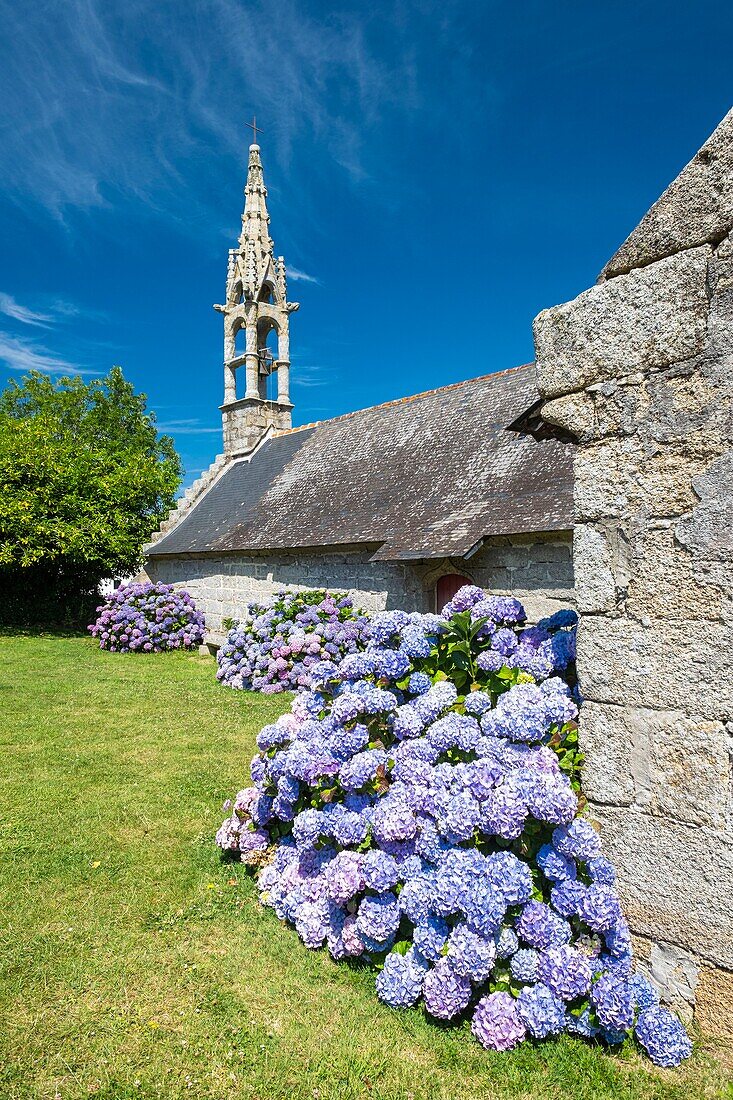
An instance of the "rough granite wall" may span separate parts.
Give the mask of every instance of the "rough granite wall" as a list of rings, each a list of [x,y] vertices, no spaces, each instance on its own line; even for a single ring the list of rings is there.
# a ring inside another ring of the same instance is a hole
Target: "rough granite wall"
[[[263,439],[270,429],[279,431],[291,428],[291,405],[282,405],[275,401],[252,400],[244,398],[236,402],[221,406],[223,431],[224,449],[227,458],[250,453]]]
[[[371,612],[391,608],[426,611],[434,610],[434,586],[440,574],[460,573],[498,594],[516,593],[524,602],[529,616],[533,621],[573,602],[573,580],[571,536],[563,532],[545,536],[491,539],[468,563],[456,558],[416,562],[370,562],[370,551],[352,546],[333,551],[305,550],[258,555],[237,553],[149,559],[145,568],[150,579],[185,585],[206,615],[207,629],[214,634],[220,632],[222,619],[242,617],[250,600],[267,598],[282,587],[328,588],[349,591],[358,605]]]
[[[581,740],[587,756],[583,782],[609,854],[620,871],[620,887],[640,954],[673,1003],[693,1009],[703,1030],[733,1039],[733,838],[731,753],[733,746],[733,219],[733,111],[606,266],[598,284],[573,301],[541,313],[535,322],[537,372],[545,419],[576,434],[574,563],[579,611],[578,668],[585,700],[581,713]]]

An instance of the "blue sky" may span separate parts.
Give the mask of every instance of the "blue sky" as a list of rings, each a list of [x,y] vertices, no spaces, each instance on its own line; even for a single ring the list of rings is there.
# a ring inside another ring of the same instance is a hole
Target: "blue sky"
[[[308,0],[38,0],[33,5],[0,0],[0,384],[34,366],[54,372],[104,372],[118,362],[177,441],[191,482],[220,449],[221,319],[210,307],[223,299],[227,252],[238,234],[251,113],[266,131],[261,141],[275,245],[290,269],[290,296],[302,304],[291,325],[294,420],[299,424],[525,362],[532,357],[531,320],[540,309],[571,298],[592,283],[603,264],[733,103],[733,76],[721,58],[733,34],[733,8],[721,2],[521,2],[402,0],[326,4]]]

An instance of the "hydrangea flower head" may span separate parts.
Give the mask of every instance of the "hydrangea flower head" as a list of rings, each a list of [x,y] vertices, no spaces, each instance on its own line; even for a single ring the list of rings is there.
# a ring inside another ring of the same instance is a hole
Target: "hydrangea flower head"
[[[655,1007],[659,1005],[659,993],[649,980],[642,973],[636,973],[628,980],[630,985],[637,1009],[642,1012]]]
[[[447,957],[456,973],[477,985],[483,984],[490,977],[496,958],[496,947],[494,941],[481,936],[471,930],[466,923],[461,922],[455,925],[449,936]]]
[[[545,903],[533,900],[528,902],[524,907],[516,923],[516,930],[520,937],[531,946],[544,950],[554,946],[558,946],[569,941],[571,937],[571,930],[569,925],[555,914],[551,910]]]
[[[470,609],[476,604],[485,599],[485,593],[483,589],[477,586],[468,584],[463,586],[457,591],[452,600],[443,607],[442,612],[443,617],[448,619],[457,612],[462,612]]]
[[[567,1023],[564,1003],[545,985],[539,982],[521,990],[517,998],[517,1011],[527,1029],[534,1038],[544,1038],[552,1034],[556,1034],[565,1029]]]
[[[591,986],[591,1000],[595,1008],[598,1019],[603,1028],[624,1033],[628,1031],[634,1023],[635,1005],[634,991],[629,983],[606,971]]]
[[[391,890],[400,881],[400,872],[396,861],[393,856],[378,849],[371,849],[362,856],[361,871],[365,886],[372,890],[381,893]]]
[[[432,1015],[445,1020],[454,1018],[467,1007],[471,998],[471,984],[469,980],[458,975],[447,958],[443,958],[426,974],[423,985],[423,993],[426,1010]]]
[[[429,916],[417,924],[414,929],[413,940],[415,948],[427,959],[434,962],[440,958],[442,950],[448,938],[449,928],[446,922],[441,917]]]
[[[366,895],[361,902],[357,914],[356,927],[362,937],[366,937],[381,944],[386,942],[397,930],[400,920],[400,912],[396,896],[391,891],[373,896]]]
[[[518,950],[519,942],[516,934],[512,928],[506,926],[501,928],[495,936],[497,958],[504,960],[509,958]]]
[[[593,975],[592,967],[586,956],[569,945],[551,947],[540,955],[538,963],[538,978],[558,997],[566,1001],[570,1001],[587,992],[590,986]]]
[[[576,879],[577,871],[573,861],[560,853],[551,845],[546,844],[539,849],[537,856],[537,862],[547,878],[553,882],[559,882]]]
[[[611,887],[593,884],[585,890],[579,905],[578,912],[579,918],[595,932],[604,932],[610,930],[621,918],[620,904],[617,896]]]
[[[535,950],[531,948],[523,948],[516,951],[510,959],[509,964],[510,972],[515,979],[522,982],[531,983],[538,981],[538,973],[539,953]]]
[[[655,1064],[663,1067],[674,1068],[691,1055],[692,1044],[681,1023],[670,1011],[659,1006],[653,1006],[641,1011],[635,1027],[635,1036]]]
[[[415,1004],[421,995],[428,963],[420,961],[420,956],[413,952],[409,952],[404,955],[391,951],[385,958],[383,967],[376,979],[376,991],[381,1000],[392,1007],[409,1007]]]
[[[508,992],[495,992],[484,997],[478,1002],[472,1019],[471,1030],[482,1046],[498,1051],[506,1051],[514,1048],[526,1037],[527,1029],[517,1010],[517,1002]]]
[[[552,842],[556,850],[567,857],[580,861],[588,861],[601,855],[601,847],[600,838],[590,823],[579,817],[565,827],[556,829],[553,833]]]
[[[359,853],[348,850],[343,850],[336,855],[325,868],[324,874],[327,884],[329,897],[338,905],[342,905],[363,889],[365,884],[362,869],[362,857]]]

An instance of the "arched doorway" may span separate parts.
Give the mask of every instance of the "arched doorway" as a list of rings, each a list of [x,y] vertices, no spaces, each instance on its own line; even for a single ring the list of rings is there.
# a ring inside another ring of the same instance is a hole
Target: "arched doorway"
[[[436,587],[436,611],[440,612],[445,605],[450,601],[462,586],[473,583],[469,577],[455,573],[451,573],[442,576],[437,580]]]

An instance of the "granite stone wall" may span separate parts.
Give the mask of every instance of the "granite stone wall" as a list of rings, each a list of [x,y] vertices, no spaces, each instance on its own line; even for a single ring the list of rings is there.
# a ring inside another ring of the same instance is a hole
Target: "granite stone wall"
[[[733,749],[733,235],[733,117],[731,113],[608,264],[598,284],[572,301],[539,314],[535,322],[537,373],[545,420],[576,435],[574,564],[579,612],[578,667],[585,702],[581,711],[581,737],[586,756],[584,784],[609,855],[619,869],[621,890],[640,956],[676,1006],[695,1014],[703,1030],[733,1039],[733,833],[731,753]]]
[[[220,632],[222,619],[242,617],[251,599],[265,599],[284,586],[295,588],[326,588],[349,591],[356,604],[369,611],[397,608],[425,611],[435,611],[435,583],[445,573],[461,573],[494,593],[514,594],[523,600],[532,621],[573,603],[572,547],[570,533],[492,539],[468,563],[459,558],[412,562],[371,562],[371,552],[355,546],[336,549],[287,551],[260,555],[239,553],[148,559],[145,570],[151,579],[187,586],[206,616],[208,630],[214,634]]]
[[[263,439],[269,430],[282,431],[291,428],[291,416],[292,406],[288,404],[281,404],[276,401],[243,398],[237,401],[221,406],[224,448],[225,453],[228,458],[238,455],[249,454]]]

